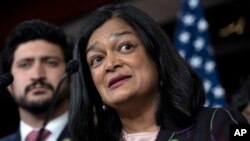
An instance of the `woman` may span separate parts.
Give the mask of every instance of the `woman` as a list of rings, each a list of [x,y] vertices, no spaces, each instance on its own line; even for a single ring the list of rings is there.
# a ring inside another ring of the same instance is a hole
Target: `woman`
[[[229,124],[246,123],[245,119],[241,116],[237,116],[225,109],[217,109],[203,108],[204,100],[204,92],[201,80],[197,76],[191,68],[181,58],[177,52],[170,44],[167,37],[162,29],[150,17],[140,10],[130,5],[123,4],[119,5],[108,5],[97,9],[87,21],[83,27],[74,52],[74,58],[79,61],[81,65],[78,73],[72,78],[73,84],[70,111],[70,128],[73,135],[73,140],[78,141],[97,141],[101,140],[110,141],[122,141],[137,140],[154,141],[177,139],[186,141],[191,140],[204,140],[209,139],[221,140],[223,139],[228,140]],[[213,128],[215,124],[217,128]]]

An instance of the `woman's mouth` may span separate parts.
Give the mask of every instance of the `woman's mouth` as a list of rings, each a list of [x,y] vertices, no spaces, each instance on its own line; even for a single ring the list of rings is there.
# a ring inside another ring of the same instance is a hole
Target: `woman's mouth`
[[[124,84],[125,82],[126,81],[130,78],[132,77],[128,75],[120,75],[118,76],[113,78],[109,81],[108,86],[109,88],[114,89]]]

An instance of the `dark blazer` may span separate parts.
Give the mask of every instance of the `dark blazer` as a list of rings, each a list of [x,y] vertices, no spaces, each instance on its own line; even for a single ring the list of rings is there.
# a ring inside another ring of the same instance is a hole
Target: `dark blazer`
[[[19,131],[18,129],[15,133],[11,134],[0,139],[0,141],[21,141],[20,129]],[[68,126],[66,126],[63,130],[61,134],[60,133],[58,140],[56,141],[71,141],[71,140],[68,130]]]
[[[186,128],[182,128],[178,126],[172,121],[169,122],[165,129],[160,129],[160,131],[157,137],[156,141],[178,140],[179,141],[229,141],[229,126],[232,124],[248,124],[247,120],[245,118],[240,112],[228,109],[222,108],[204,108],[198,113],[197,117],[196,122],[192,125]]]

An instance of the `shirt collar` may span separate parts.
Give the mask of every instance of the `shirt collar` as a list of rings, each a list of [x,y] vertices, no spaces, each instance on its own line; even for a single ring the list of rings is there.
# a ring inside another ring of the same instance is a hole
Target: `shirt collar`
[[[56,140],[59,136],[62,131],[65,127],[67,123],[68,119],[68,112],[66,112],[64,113],[58,117],[50,121],[49,122],[46,126],[45,128],[51,132],[51,134],[48,138],[48,141],[51,140]],[[35,128],[34,128],[29,125],[23,121],[21,119],[20,124],[20,129],[21,137],[21,141],[24,141],[27,135],[33,130],[40,130]]]

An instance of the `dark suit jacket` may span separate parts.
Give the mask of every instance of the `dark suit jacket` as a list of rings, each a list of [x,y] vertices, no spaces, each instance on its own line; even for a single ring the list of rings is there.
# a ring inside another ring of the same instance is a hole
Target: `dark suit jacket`
[[[196,121],[194,124],[186,128],[183,128],[178,126],[173,122],[169,122],[165,129],[161,129],[157,137],[156,141],[178,140],[179,141],[229,141],[229,126],[232,124],[248,124],[247,120],[246,120],[240,112],[228,109],[220,108],[203,108],[198,114]]]
[[[15,133],[11,134],[0,139],[0,141],[20,141],[21,139],[20,130],[17,130]],[[71,141],[70,136],[68,130],[68,126],[66,126],[63,130],[61,134],[60,133],[58,140],[56,141]]]

